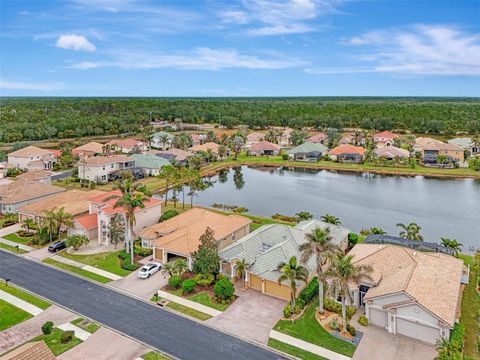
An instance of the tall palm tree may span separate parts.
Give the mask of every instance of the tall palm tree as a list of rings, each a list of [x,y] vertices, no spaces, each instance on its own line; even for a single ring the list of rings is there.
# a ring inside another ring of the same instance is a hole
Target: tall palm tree
[[[315,256],[317,277],[319,288],[319,309],[320,313],[324,313],[323,303],[324,297],[324,293],[325,275],[324,268],[327,263],[328,259],[334,256],[336,252],[340,251],[340,249],[337,245],[333,243],[333,239],[330,235],[330,228],[322,229],[317,227],[306,235],[306,242],[300,245],[299,250],[302,254],[302,258],[301,259],[302,263],[306,264],[312,256]]]
[[[328,214],[326,214],[321,217],[322,221],[323,221],[329,224],[336,225],[341,225],[341,221],[336,217],[332,215]]]
[[[291,305],[292,313],[295,309],[296,295],[297,286],[296,282],[299,281],[306,283],[308,280],[308,272],[306,268],[298,264],[295,256],[292,256],[287,263],[280,263],[277,268],[277,269],[281,274],[278,279],[278,283],[281,285],[283,281],[287,281],[290,283],[291,293]]]
[[[168,193],[172,185],[176,182],[177,178],[178,168],[172,165],[167,165],[162,167],[159,175],[157,176],[161,179],[165,180],[165,205],[167,204],[168,198]]]
[[[63,226],[68,227],[72,227],[73,225],[73,215],[69,213],[65,212],[65,211],[64,207],[60,207],[55,213],[57,230],[57,238],[59,238],[61,229]]]
[[[134,184],[131,178],[128,178],[118,181],[114,184],[113,188],[120,191],[122,195],[111,195],[103,201],[107,201],[111,199],[116,199],[114,206],[114,208],[122,207],[124,211],[126,219],[127,238],[126,241],[127,251],[129,251],[131,256],[131,264],[133,265],[134,258],[133,253],[133,241],[135,236],[134,227],[136,220],[135,212],[139,208],[145,208],[145,202],[150,201],[150,193],[144,184],[138,183]]]
[[[342,253],[338,253],[335,257],[332,258],[331,264],[326,273],[326,277],[330,280],[330,293],[333,297],[338,295],[341,297],[342,307],[342,330],[345,334],[347,325],[346,310],[346,300],[347,296],[352,302],[353,300],[350,292],[349,283],[359,283],[362,281],[372,281],[370,274],[374,269],[369,265],[356,265],[352,263],[353,256],[345,255]]]
[[[443,238],[442,236],[441,241],[442,245],[448,248],[452,249],[454,256],[458,257],[459,252],[460,252],[463,245],[455,239]]]
[[[235,272],[238,280],[239,279],[241,278],[244,286],[245,286],[245,275],[247,270],[249,266],[245,259],[237,259],[236,263],[235,264]]]
[[[55,212],[55,209],[48,209],[43,211],[43,215],[42,226],[45,227],[48,233],[49,239],[51,243],[53,240],[54,233],[56,232],[57,226],[57,220]]]
[[[125,239],[125,227],[121,222],[119,218],[118,214],[112,218],[108,227],[107,233],[110,243],[114,244],[115,249],[117,248],[117,244],[121,242],[121,241]]]
[[[400,237],[406,239],[419,241],[423,241],[423,237],[420,233],[422,227],[415,223],[411,223],[407,225],[402,223],[398,223],[396,226],[401,228],[402,229],[399,234]]]

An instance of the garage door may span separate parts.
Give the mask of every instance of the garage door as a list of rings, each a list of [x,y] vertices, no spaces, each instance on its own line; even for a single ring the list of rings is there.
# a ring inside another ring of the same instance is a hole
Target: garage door
[[[265,294],[286,300],[290,300],[291,296],[291,291],[289,286],[285,285],[280,285],[277,283],[270,281],[266,280],[265,283]]]
[[[438,329],[401,318],[396,318],[396,333],[400,334],[414,338],[428,343],[435,344],[440,335],[439,329]]]
[[[388,313],[384,311],[370,308],[369,311],[369,323],[384,328],[387,326],[388,318]]]
[[[250,282],[249,285],[250,287],[260,291],[262,291],[262,279],[252,274],[250,274],[249,277]]]

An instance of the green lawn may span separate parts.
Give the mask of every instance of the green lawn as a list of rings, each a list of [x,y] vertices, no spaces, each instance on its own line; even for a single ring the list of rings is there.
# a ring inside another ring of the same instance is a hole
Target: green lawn
[[[27,253],[27,251],[20,249],[17,250],[17,248],[13,246],[7,244],[1,243],[0,244],[0,248],[10,251],[14,253],[21,254]]]
[[[143,355],[141,358],[145,360],[169,360],[169,358],[157,352],[153,351],[152,351]]]
[[[83,318],[79,318],[72,321],[71,322],[72,324],[77,326],[83,329],[92,334],[96,332],[100,327],[97,323],[88,321],[90,322],[86,325],[82,323],[86,320]]]
[[[229,304],[223,304],[215,302],[211,299],[210,295],[206,292],[201,292],[196,294],[192,296],[188,295],[183,295],[182,292],[182,288],[172,291],[169,290],[169,292],[177,296],[182,297],[191,301],[193,301],[220,311],[224,311],[231,305]]]
[[[54,328],[51,333],[47,335],[43,334],[31,340],[30,342],[41,341],[43,340],[50,349],[56,357],[63,353],[69,350],[82,342],[83,341],[75,337],[69,343],[63,344],[59,341],[63,332],[63,331],[57,328]]]
[[[212,317],[211,316],[207,314],[198,311],[174,302],[170,302],[165,306],[168,307],[168,308],[186,315],[197,319],[203,321],[207,320]],[[150,301],[155,302],[162,298],[158,296],[158,300],[157,300],[155,296],[153,296],[150,300]]]
[[[96,281],[103,283],[107,283],[113,280],[110,279],[102,276],[82,269],[66,264],[60,262],[53,259],[47,258],[42,261],[46,263],[65,270],[69,271]]]
[[[26,245],[28,243],[32,240],[32,237],[21,237],[16,234],[17,233],[12,233],[10,234],[9,234],[2,236],[4,239],[12,241],[17,243]]]
[[[267,345],[275,349],[296,357],[297,358],[305,360],[329,360],[325,358],[296,347],[279,341],[275,339],[270,338]]]
[[[32,315],[19,308],[16,307],[5,301],[0,300],[0,332],[8,328],[18,324],[32,317]]]
[[[464,325],[465,329],[465,336],[464,355],[472,357],[474,359],[480,359],[479,342],[479,332],[480,326],[479,322],[480,306],[480,296],[475,289],[477,279],[480,275],[477,269],[471,265],[469,283],[464,289],[462,298],[460,323]],[[471,256],[461,255],[460,256],[467,265],[472,263],[473,258]]]
[[[39,308],[44,310],[48,308],[51,304],[44,300],[13,286],[10,283],[7,287],[4,282],[0,282],[0,290],[1,290],[10,294],[33,305],[37,306]]]
[[[103,253],[88,255],[77,255],[69,254],[64,251],[59,254],[59,255],[72,260],[88,265],[101,269],[120,276],[125,276],[130,274],[131,272],[122,268],[121,267],[120,260],[118,256],[122,250],[119,251]]]
[[[352,356],[355,350],[355,345],[337,338],[329,334],[315,319],[315,311],[319,301],[314,301],[309,305],[307,309],[301,317],[295,321],[287,320],[280,320],[274,327],[275,330],[331,350],[344,355]]]

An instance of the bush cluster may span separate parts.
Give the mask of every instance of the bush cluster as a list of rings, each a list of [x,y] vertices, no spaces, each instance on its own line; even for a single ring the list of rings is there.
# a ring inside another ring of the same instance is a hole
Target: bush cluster
[[[163,214],[162,214],[160,218],[160,222],[165,221],[179,214],[177,210],[176,210],[170,209],[172,210],[168,210]]]
[[[233,296],[234,292],[234,287],[230,280],[226,278],[220,278],[222,279],[218,280],[214,287],[214,291],[216,298],[222,301],[230,300]]]
[[[358,234],[354,233],[349,233],[348,236],[348,240],[349,246],[350,248],[354,246],[358,243]]]
[[[334,312],[340,315],[341,317],[342,313],[342,305],[334,300],[330,298],[326,298],[324,301],[324,307],[327,311]],[[350,320],[355,313],[357,309],[353,306],[346,305],[346,311],[347,321]]]
[[[169,286],[172,288],[179,289],[182,284],[182,278],[179,276],[171,276],[168,281]]]
[[[140,246],[135,246],[134,249],[134,253],[139,256],[142,257],[146,257],[152,255],[153,251],[153,250],[149,248],[145,248]]]
[[[197,274],[195,277],[196,284],[199,286],[204,287],[211,285],[215,279],[214,275],[210,274]]]
[[[356,334],[356,330],[355,327],[350,324],[347,324],[347,331],[353,336],[357,335]]]
[[[183,280],[182,287],[182,292],[187,294],[193,292],[194,288],[195,290],[196,282],[194,278],[191,278],[184,281]]]
[[[298,217],[294,216],[290,216],[284,215],[277,213],[273,215],[272,214],[272,219],[288,222],[298,222]]]
[[[47,335],[51,333],[52,331],[53,325],[54,325],[52,321],[48,321],[43,324],[41,329],[43,333],[43,334]]]
[[[292,311],[290,302],[286,305],[283,311],[284,318],[289,318],[293,313],[297,314],[301,312],[303,308],[311,302],[315,298],[318,293],[319,285],[316,276],[310,282],[301,292],[296,302],[294,311]]]
[[[121,253],[120,251],[119,257],[121,260],[121,267],[126,270],[131,271],[137,270],[138,266],[136,263],[132,264],[131,263],[131,255],[124,250]]]
[[[73,340],[74,335],[74,331],[72,330],[67,330],[69,331],[65,331],[61,334],[60,341],[63,345],[64,344],[68,343]]]
[[[361,315],[358,320],[358,323],[363,326],[368,326],[368,319],[365,317],[367,316]]]

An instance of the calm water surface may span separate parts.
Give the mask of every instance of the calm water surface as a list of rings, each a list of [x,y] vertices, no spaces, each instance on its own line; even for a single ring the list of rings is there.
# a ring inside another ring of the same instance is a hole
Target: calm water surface
[[[398,235],[397,223],[415,222],[421,226],[425,241],[439,242],[441,237],[454,238],[464,244],[463,252],[469,252],[470,247],[480,248],[480,181],[471,179],[439,179],[419,177],[388,176],[364,173],[340,173],[324,170],[289,169],[283,168],[261,168],[241,167],[236,170],[232,169],[222,176],[213,177],[213,186],[200,193],[195,202],[204,206],[210,206],[215,203],[243,206],[249,209],[249,213],[269,217],[275,213],[291,215],[303,210],[311,212],[318,218],[326,213],[339,217],[343,225],[358,233],[362,228],[381,227],[392,235]]]

